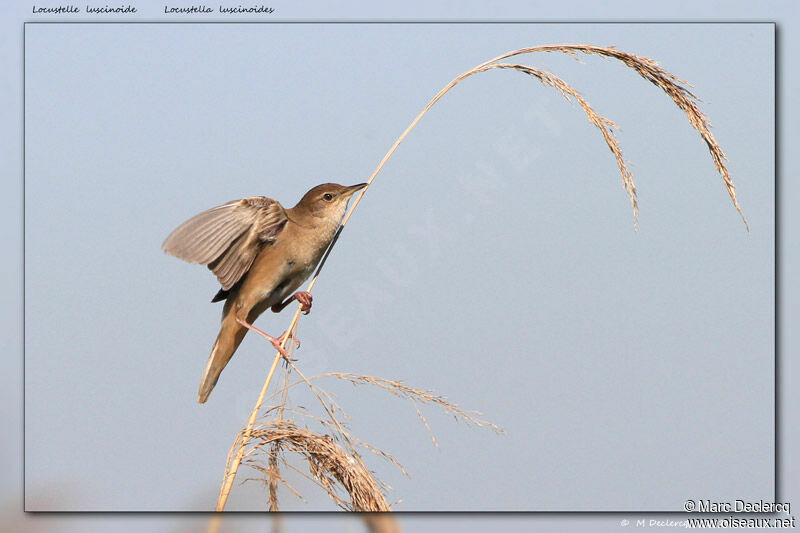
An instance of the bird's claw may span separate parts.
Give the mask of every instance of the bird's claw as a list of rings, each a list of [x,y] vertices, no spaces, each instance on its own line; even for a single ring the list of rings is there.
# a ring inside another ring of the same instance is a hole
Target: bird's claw
[[[285,331],[281,336],[277,338],[278,341],[282,343],[287,335],[288,333],[290,340],[294,341],[296,345],[297,348],[299,348],[301,344],[300,340],[298,339],[292,334],[288,331]]]
[[[274,339],[271,342],[275,348],[281,355],[287,363],[297,362],[297,359],[291,357],[289,353],[285,348],[281,346],[282,338]]]
[[[294,295],[296,300],[301,304],[301,308],[302,312],[306,315],[310,312],[313,300],[313,298],[310,292],[302,291],[298,292]]]
[[[291,357],[289,352],[286,348],[282,346],[286,341],[287,334],[290,341],[294,341],[296,345],[296,349],[300,347],[300,342],[291,332],[287,330],[281,335],[277,338],[271,339],[271,342],[276,349],[281,355],[287,364],[292,363],[299,360]]]

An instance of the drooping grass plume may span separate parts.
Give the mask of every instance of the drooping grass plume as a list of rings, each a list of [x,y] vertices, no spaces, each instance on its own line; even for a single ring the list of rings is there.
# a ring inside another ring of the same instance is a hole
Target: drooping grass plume
[[[390,510],[378,482],[364,464],[336,442],[331,436],[317,433],[299,427],[291,420],[282,420],[264,424],[254,429],[250,436],[256,443],[253,447],[253,451],[260,451],[269,456],[271,462],[277,463],[282,450],[299,454],[307,461],[312,481],[324,489],[335,502],[344,510],[381,512]],[[277,469],[264,469],[264,473],[271,479],[283,481]]]
[[[419,409],[418,404],[431,404],[437,406],[457,420],[462,420],[468,425],[480,428],[486,428],[503,435],[503,430],[491,422],[478,418],[482,413],[475,411],[466,411],[448,401],[442,396],[436,394],[429,390],[420,390],[409,386],[402,382],[378,377],[346,373],[329,373],[316,376],[312,379],[327,377],[333,377],[351,382],[357,385],[373,385],[389,392],[398,397],[407,399],[413,403],[418,415],[430,434],[434,445],[439,446],[426,419]]]

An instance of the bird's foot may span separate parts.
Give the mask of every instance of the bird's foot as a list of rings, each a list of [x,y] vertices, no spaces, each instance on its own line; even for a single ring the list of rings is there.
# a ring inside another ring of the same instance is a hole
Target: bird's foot
[[[297,300],[301,305],[301,309],[305,315],[309,314],[312,304],[313,299],[310,292],[302,291],[296,293],[285,301],[281,303],[272,306],[271,310],[276,313],[280,312],[293,301]]]
[[[313,298],[310,292],[302,291],[297,293],[292,297],[295,299],[301,304],[301,309],[304,314],[309,314],[312,304]]]
[[[295,342],[297,348],[299,348],[301,344],[300,340],[295,337],[294,334],[290,333],[287,329],[282,335],[277,338],[278,341],[282,343],[287,335],[288,334],[290,340]]]
[[[297,349],[300,347],[300,340],[295,337],[288,329],[280,336],[276,339],[278,342],[277,346],[273,342],[273,346],[279,347],[283,343],[288,334],[289,342],[294,341]],[[295,358],[289,357],[286,350],[279,350],[287,366],[291,363],[299,361]]]
[[[300,341],[293,336],[289,331],[284,332],[280,337],[276,338],[257,328],[245,321],[237,317],[237,322],[241,325],[257,333],[268,340],[287,362],[294,362],[296,359],[291,358],[289,352],[282,346],[288,333],[289,339],[294,341],[299,348]]]

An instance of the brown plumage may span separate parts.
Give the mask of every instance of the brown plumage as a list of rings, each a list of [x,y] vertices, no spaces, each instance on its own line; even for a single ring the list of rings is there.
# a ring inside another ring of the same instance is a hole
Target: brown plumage
[[[313,272],[334,235],[344,215],[349,198],[367,184],[360,184],[348,187],[330,183],[317,186],[307,192],[295,207],[286,210],[275,200],[264,197],[253,197],[227,203],[199,214],[180,225],[167,237],[162,246],[165,252],[192,263],[205,264],[217,277],[222,287],[212,301],[226,300],[222,315],[222,325],[209,357],[198,392],[198,401],[204,404],[220,375],[248,331],[238,320],[251,323],[269,307],[277,313],[296,297],[289,297]]]

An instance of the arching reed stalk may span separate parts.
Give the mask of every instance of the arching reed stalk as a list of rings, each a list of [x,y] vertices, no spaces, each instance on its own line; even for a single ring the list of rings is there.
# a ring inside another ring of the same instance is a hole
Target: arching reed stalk
[[[532,76],[545,85],[557,89],[568,100],[575,98],[592,124],[599,128],[618,165],[624,188],[630,200],[635,220],[639,212],[633,176],[627,167],[613,132],[616,127],[614,123],[596,113],[577,90],[553,74],[520,63],[500,63],[504,59],[534,52],[560,52],[576,57],[578,53],[602,56],[618,60],[664,91],[686,115],[690,123],[700,134],[707,146],[734,206],[747,227],[747,223],[737,199],[734,186],[725,163],[725,155],[710,130],[710,121],[700,110],[696,98],[687,87],[687,83],[661,68],[654,60],[611,48],[580,44],[562,44],[524,48],[506,53],[489,60],[459,75],[443,88],[423,109],[394,143],[368,179],[370,185],[392,154],[425,114],[453,87],[472,75],[494,69],[510,69]],[[235,477],[251,441],[257,441],[260,448],[289,446],[307,457],[313,475],[328,489],[336,482],[354,489],[350,495],[357,494],[349,504],[333,495],[335,501],[346,508],[361,510],[389,510],[388,504],[375,496],[376,484],[364,477],[367,471],[358,455],[355,466],[350,461],[354,456],[335,447],[318,435],[308,433],[281,417],[270,425],[255,427],[257,417],[281,357],[280,353],[276,353],[266,379],[243,430],[239,433],[230,450],[216,508],[217,512],[224,510]],[[352,204],[307,289],[311,291],[316,283],[322,268],[339,236],[369,187],[361,191]],[[395,393],[403,394],[396,382],[363,376],[336,374],[341,378],[393,388]],[[265,472],[270,480],[270,498],[272,502],[277,485],[275,452]],[[299,305],[286,330],[295,331],[300,317]],[[343,466],[352,466],[353,471],[342,470]],[[373,491],[366,497],[362,490]],[[319,453],[328,458],[321,461]],[[289,336],[282,341],[284,348]],[[348,434],[340,427],[342,434]]]

